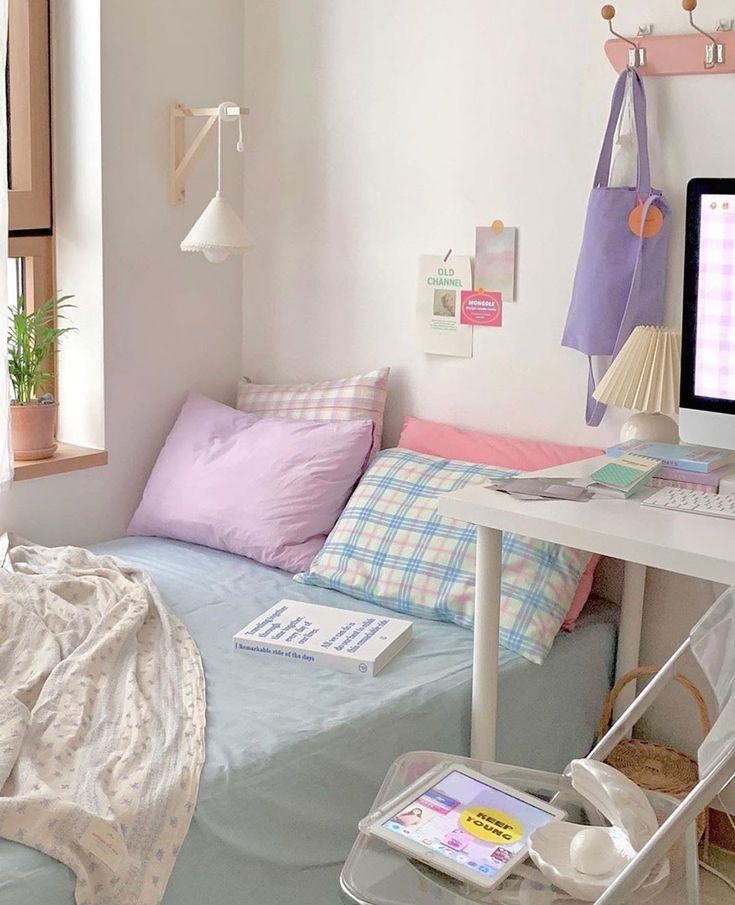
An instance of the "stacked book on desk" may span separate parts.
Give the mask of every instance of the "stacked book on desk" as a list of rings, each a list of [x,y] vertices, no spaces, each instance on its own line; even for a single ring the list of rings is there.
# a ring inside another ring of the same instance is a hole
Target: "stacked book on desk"
[[[721,477],[729,470],[733,459],[733,454],[725,450],[709,447],[660,443],[653,443],[637,440],[631,440],[614,446],[607,450],[608,457],[615,459],[631,453],[657,460],[661,463],[661,467],[650,480],[650,485],[658,488],[669,486],[712,493],[717,493]]]
[[[650,481],[651,486],[658,488],[669,486],[684,489],[715,493],[719,491],[720,478],[730,469],[725,468],[706,473],[693,473],[680,469],[663,466]]]
[[[605,464],[590,474],[587,487],[597,496],[625,499],[630,497],[647,484],[660,467],[660,462],[654,459],[632,454],[626,454],[616,458],[609,458]]]

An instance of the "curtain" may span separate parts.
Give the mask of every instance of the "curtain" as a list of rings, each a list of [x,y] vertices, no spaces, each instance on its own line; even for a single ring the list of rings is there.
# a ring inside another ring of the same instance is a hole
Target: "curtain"
[[[3,77],[0,81],[0,491],[6,489],[12,480],[13,472],[12,454],[10,440],[10,409],[11,389],[8,369],[7,352],[8,312],[8,194],[7,167],[7,115],[6,81]],[[0,0],[0,55],[1,73],[6,71],[8,16],[8,0]]]

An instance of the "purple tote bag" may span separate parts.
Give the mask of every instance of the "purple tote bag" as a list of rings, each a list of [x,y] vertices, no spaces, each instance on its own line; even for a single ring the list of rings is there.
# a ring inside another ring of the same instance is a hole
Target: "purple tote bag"
[[[652,190],[648,149],[645,94],[641,78],[635,70],[626,70],[620,76],[615,87],[608,124],[589,201],[582,245],[562,345],[580,351],[590,359],[587,392],[586,423],[596,427],[603,419],[606,407],[594,399],[595,380],[592,367],[592,356],[615,356],[637,325],[659,325],[663,322],[667,250],[670,221],[670,210],[660,191]],[[613,187],[609,185],[614,135],[622,111],[628,78],[632,83],[633,108],[637,143],[637,185],[633,187]],[[651,206],[657,207],[663,216],[663,225],[655,235],[645,238],[641,233]],[[643,204],[640,235],[636,235],[629,226],[630,213],[638,204]]]

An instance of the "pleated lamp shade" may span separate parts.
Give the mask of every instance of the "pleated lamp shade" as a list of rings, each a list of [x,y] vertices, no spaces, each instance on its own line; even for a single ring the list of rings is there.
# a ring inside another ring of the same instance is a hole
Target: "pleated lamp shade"
[[[202,252],[211,263],[219,263],[232,254],[242,253],[246,249],[253,247],[254,243],[248,230],[230,205],[218,190],[180,245],[182,251]]]
[[[635,328],[595,390],[594,397],[603,403],[643,413],[677,414],[679,407],[679,389],[681,362],[681,336],[677,331],[663,327],[641,326]]]

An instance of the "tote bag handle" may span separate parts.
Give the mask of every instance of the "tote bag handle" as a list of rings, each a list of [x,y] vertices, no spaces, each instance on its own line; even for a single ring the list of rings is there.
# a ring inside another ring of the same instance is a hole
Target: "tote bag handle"
[[[632,101],[635,126],[637,150],[637,181],[636,188],[640,198],[644,200],[651,194],[651,183],[647,128],[647,109],[645,93],[640,75],[633,69],[626,69],[620,74],[613,93],[610,114],[594,180],[594,187],[609,187],[615,131],[622,112],[628,82],[630,78],[632,86]]]

